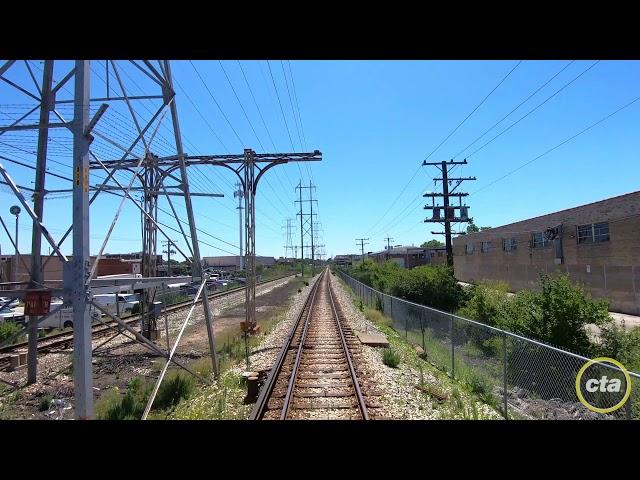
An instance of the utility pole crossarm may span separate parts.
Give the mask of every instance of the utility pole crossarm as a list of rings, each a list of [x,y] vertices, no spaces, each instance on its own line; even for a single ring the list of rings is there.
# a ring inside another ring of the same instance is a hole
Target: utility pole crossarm
[[[476,180],[476,177],[474,176],[472,177],[462,177],[448,178],[448,181],[465,181],[467,180],[471,181]],[[434,181],[443,181],[443,178],[433,178]]]

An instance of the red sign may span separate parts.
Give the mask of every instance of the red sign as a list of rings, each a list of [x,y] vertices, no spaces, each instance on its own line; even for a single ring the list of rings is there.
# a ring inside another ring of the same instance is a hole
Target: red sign
[[[32,291],[27,293],[25,298],[24,315],[45,315],[49,313],[50,309],[51,295],[51,291]]]

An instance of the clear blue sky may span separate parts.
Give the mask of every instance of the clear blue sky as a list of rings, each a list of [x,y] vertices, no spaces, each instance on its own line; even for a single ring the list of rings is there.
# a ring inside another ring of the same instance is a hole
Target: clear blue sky
[[[322,150],[324,160],[311,166],[282,165],[267,173],[258,193],[257,253],[278,256],[284,255],[284,218],[294,219],[294,244],[300,244],[295,189],[301,173],[307,183],[311,174],[315,183],[324,245],[328,256],[357,251],[355,237],[370,237],[369,251],[382,249],[386,235],[393,237],[395,244],[416,245],[435,237],[429,233],[439,225],[421,223],[427,214],[421,194],[434,188],[431,178],[439,173],[435,168],[418,166],[443,141],[519,62],[514,61],[290,61],[294,83],[290,81],[289,62],[269,61],[274,81],[265,61],[240,62],[268,129],[264,126],[237,61],[221,62],[255,131],[255,135],[218,61],[193,62],[227,119],[228,123],[189,61],[172,61],[182,131],[187,153],[241,153],[246,146],[260,151]],[[588,70],[592,61],[530,61],[523,61],[449,139],[430,157],[430,161],[452,158],[562,69],[561,73],[470,148],[454,158],[462,160],[586,70],[586,72],[505,133],[468,158],[469,165],[455,169],[455,176],[477,176],[477,182],[465,182],[459,189],[473,194],[466,200],[478,226],[496,226],[639,189],[640,100],[562,146],[494,184],[486,186],[640,96],[640,64],[635,61],[601,61]],[[238,242],[238,223],[232,173],[210,167],[191,173],[192,191],[215,191],[226,194],[224,199],[194,199],[199,228],[218,239],[202,234],[200,240],[233,253]],[[134,206],[127,205],[108,245],[106,252],[140,251],[140,215]],[[96,253],[120,199],[105,195],[92,206],[91,253]],[[45,222],[58,239],[71,221],[71,198],[63,196],[45,202]],[[33,163],[34,135],[0,136],[0,155]],[[4,84],[0,88],[0,123],[5,124],[19,115],[31,100]],[[105,117],[102,131],[123,142],[132,137],[133,128],[125,107],[115,107]],[[52,172],[70,175],[70,135],[59,132],[50,152]],[[151,149],[161,155],[171,153],[171,126],[167,115]],[[18,183],[29,187],[34,172],[0,159]],[[104,61],[93,64],[93,94],[104,94]],[[21,217],[20,248],[24,253],[30,250],[30,223],[24,213]],[[0,215],[13,226],[7,207],[16,202],[0,185]],[[123,63],[122,70],[135,80],[134,95],[153,87]],[[7,78],[26,81],[28,73],[23,65],[7,72]],[[68,182],[50,177],[48,188],[68,188]],[[104,158],[114,158],[109,145],[95,145]],[[13,251],[4,232],[0,232],[3,253]],[[149,119],[153,104],[148,100],[146,109],[138,105],[140,115]],[[227,254],[203,243],[203,255]],[[290,131],[285,128],[273,81]],[[160,212],[159,219],[175,227],[176,223]],[[56,70],[56,79],[65,75],[63,63]],[[69,106],[60,109],[69,119],[73,114]],[[40,62],[31,61],[35,73],[39,75]],[[302,127],[297,120],[296,96]],[[111,71],[111,89],[117,83]],[[70,253],[70,241],[63,250]]]

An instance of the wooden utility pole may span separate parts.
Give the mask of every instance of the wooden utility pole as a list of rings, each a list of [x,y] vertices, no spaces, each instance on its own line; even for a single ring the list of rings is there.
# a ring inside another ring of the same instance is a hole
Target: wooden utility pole
[[[442,193],[426,193],[422,196],[432,198],[432,206],[425,205],[424,209],[431,209],[433,213],[432,217],[424,220],[425,223],[440,223],[444,225],[445,232],[430,232],[436,235],[445,235],[445,242],[447,254],[447,264],[452,267],[454,263],[453,258],[451,223],[467,223],[474,220],[468,216],[468,206],[462,204],[462,197],[468,196],[468,193],[453,193],[461,183],[466,180],[476,180],[476,177],[471,177],[449,178],[448,166],[468,164],[466,160],[460,161],[423,162],[422,166],[436,166],[442,173],[442,178],[434,178],[434,183],[441,181],[443,185]],[[458,197],[459,201],[459,205],[450,205],[450,197]],[[434,202],[436,197],[443,197],[443,205],[438,205]],[[440,214],[441,208],[444,212],[444,218]],[[455,232],[455,234],[463,234],[467,232]],[[456,217],[456,209],[460,211]],[[453,182],[456,182],[452,189]]]
[[[357,244],[359,244],[361,248],[362,258],[361,256],[363,264],[364,262],[364,245],[368,244],[369,242],[368,243],[369,238],[359,238],[357,239],[356,240]]]
[[[386,260],[390,259],[389,258],[390,244],[391,241],[394,241],[394,239],[390,237],[386,237],[385,240],[387,241],[387,245]]]

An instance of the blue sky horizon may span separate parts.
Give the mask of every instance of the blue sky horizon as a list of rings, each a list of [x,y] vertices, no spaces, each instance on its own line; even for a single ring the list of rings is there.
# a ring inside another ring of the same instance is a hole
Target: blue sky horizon
[[[468,164],[453,169],[454,176],[475,176],[477,181],[463,183],[458,190],[471,193],[466,202],[477,225],[493,227],[639,190],[638,159],[640,116],[640,63],[636,61],[507,60],[495,61],[213,61],[171,61],[182,135],[187,153],[202,154],[242,153],[245,147],[259,152],[322,151],[324,161],[311,164],[278,166],[266,173],[257,193],[257,229],[256,248],[258,255],[284,256],[284,224],[287,218],[293,220],[293,244],[300,244],[295,187],[300,180],[316,184],[317,210],[326,257],[359,252],[355,238],[369,238],[368,251],[382,250],[389,235],[395,244],[416,245],[439,236],[430,234],[441,226],[422,222],[428,215],[422,193],[439,190],[432,180],[440,174],[436,167],[421,167],[422,161],[467,160]],[[221,169],[197,167],[189,174],[192,191],[223,193],[225,198],[197,198],[193,200],[203,256],[237,254],[238,217],[234,175]],[[105,251],[111,253],[141,251],[140,213],[128,202]],[[102,194],[91,208],[91,253],[96,254],[121,199]],[[45,223],[57,241],[70,223],[71,197],[58,194],[45,202]],[[34,142],[25,135],[0,135],[0,156],[32,164]],[[25,96],[4,84],[0,89],[0,123],[5,125],[25,111]],[[56,132],[50,146],[51,172],[71,176],[69,138]],[[124,142],[132,133],[125,108],[105,115],[104,132]],[[170,119],[166,115],[150,150],[160,155],[172,153]],[[0,157],[0,161],[19,185],[29,186],[34,172]],[[14,219],[7,210],[17,202],[4,185],[0,189],[0,215],[12,233]],[[103,60],[92,63],[92,94],[104,94],[106,72]],[[30,252],[31,224],[25,211],[20,217],[20,252]],[[69,189],[68,182],[55,177],[47,177],[47,189]],[[18,69],[5,75],[15,81],[28,82],[27,71]],[[10,254],[14,251],[4,231],[0,229],[2,254]],[[148,86],[136,77],[131,92],[139,96]],[[158,220],[174,227],[178,225],[162,210]],[[108,160],[116,152],[104,146],[98,153]],[[151,102],[139,110],[141,117],[150,118]],[[171,234],[180,248],[187,249],[179,233]],[[64,63],[56,67],[56,79],[64,75]],[[122,65],[122,72],[133,77],[135,70]],[[64,253],[72,251],[70,239],[63,246]],[[30,61],[37,75],[41,62]],[[61,108],[62,113],[72,117],[72,108]],[[184,208],[177,206],[182,219],[186,216]]]

